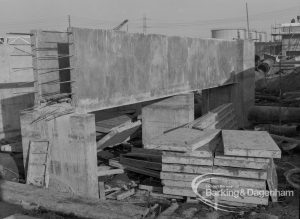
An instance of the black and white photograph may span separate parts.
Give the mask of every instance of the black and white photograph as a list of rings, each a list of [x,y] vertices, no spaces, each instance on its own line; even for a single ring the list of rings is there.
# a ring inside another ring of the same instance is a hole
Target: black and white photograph
[[[0,219],[299,219],[300,195],[300,0],[52,0],[0,0]]]

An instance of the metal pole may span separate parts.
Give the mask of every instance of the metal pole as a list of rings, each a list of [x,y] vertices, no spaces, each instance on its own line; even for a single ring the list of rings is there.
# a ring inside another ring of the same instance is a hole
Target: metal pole
[[[146,24],[147,20],[146,15],[144,15],[143,20],[143,33],[146,34],[147,24],[147,22]]]
[[[70,29],[71,25],[71,18],[69,14],[68,16],[68,26]]]
[[[248,6],[246,1],[246,9],[247,21],[247,25],[248,37],[249,41],[251,38],[249,25],[249,21],[248,10]]]

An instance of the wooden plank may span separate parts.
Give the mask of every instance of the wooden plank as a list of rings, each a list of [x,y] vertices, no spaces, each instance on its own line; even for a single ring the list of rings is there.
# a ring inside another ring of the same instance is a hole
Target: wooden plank
[[[123,165],[131,166],[135,166],[141,168],[156,170],[160,171],[162,168],[162,164],[160,163],[155,162],[151,162],[143,160],[129,158],[122,156],[120,158],[120,163]]]
[[[270,159],[270,165],[268,171],[268,175],[267,182],[268,188],[270,191],[274,191],[278,189],[278,181],[276,169],[273,159]],[[272,202],[277,202],[278,200],[277,194],[276,191],[273,195],[273,193],[270,193],[270,195]]]
[[[210,180],[211,185],[221,185],[238,189],[243,188],[251,188],[255,189],[264,190],[266,189],[266,181],[264,180],[255,179],[243,178],[234,177],[224,176],[213,176],[213,179]]]
[[[122,200],[127,198],[135,194],[135,191],[133,187],[132,189],[131,189],[127,191],[120,192],[120,193],[116,195],[116,199],[118,200]]]
[[[213,166],[213,173],[218,173],[223,174],[227,176],[238,177],[245,178],[258,179],[262,179],[266,180],[267,178],[267,170],[246,169],[237,168],[233,167],[225,167]]]
[[[162,166],[162,171],[169,172],[187,173],[196,174],[200,174],[211,173],[212,171],[212,167],[210,166],[206,166],[190,165],[182,164],[184,165],[178,164],[165,164],[165,162]]]
[[[229,104],[224,104],[218,107],[197,119],[190,123],[185,126],[191,128],[193,128],[191,127],[202,129],[204,129],[214,123],[225,114],[226,114],[227,110],[232,110],[232,103],[227,103]]]
[[[264,131],[248,131],[226,130],[222,130],[222,134],[224,146],[224,155],[241,156],[254,157],[277,158],[281,158],[281,151],[277,145],[268,133]]]
[[[166,180],[162,180],[162,184],[165,186],[177,187],[184,188],[191,188],[191,182],[184,181],[180,181]],[[200,189],[204,189],[209,188],[210,184],[208,183],[201,183],[199,186]]]
[[[190,197],[197,197],[197,195],[193,192],[192,188],[184,188],[178,187],[164,186],[163,189],[163,193],[166,194],[181,196]]]
[[[152,192],[151,191],[150,196],[152,196],[154,198],[171,199],[184,199],[182,196],[167,194]]]
[[[220,130],[208,130],[202,131],[193,129],[185,128],[178,128],[178,129],[168,132],[152,140],[147,144],[147,148],[152,149],[171,151],[183,151],[181,152],[193,151],[200,147],[204,146],[210,142],[220,134]]]
[[[106,200],[105,193],[105,189],[104,182],[100,181],[98,183],[99,196],[100,200]]]
[[[221,118],[220,121],[218,121],[207,127],[206,129],[227,129],[225,128],[230,127],[231,123],[236,123],[236,117],[233,113],[235,112],[231,111],[224,115],[224,118]]]
[[[259,197],[249,196],[241,197],[225,196],[222,196],[218,197],[218,199],[219,201],[234,202],[242,203],[247,204],[264,205],[268,205],[268,197]]]
[[[132,147],[131,150],[132,153],[148,154],[155,155],[162,155],[162,151],[160,150],[149,149],[143,148]]]
[[[97,132],[108,133],[114,128],[119,126],[125,123],[131,122],[132,118],[128,115],[119,115],[112,118],[107,119],[99,121],[96,122],[96,130]]]
[[[166,180],[164,179],[168,180],[181,181],[186,181],[191,183],[194,178],[200,175],[198,174],[192,174],[180,173],[164,172],[160,172],[160,178]]]
[[[36,141],[31,141],[29,146],[28,165],[26,181],[27,184],[30,184],[42,187],[43,186],[47,188],[49,183],[49,167],[50,163],[49,152],[48,153],[49,147],[49,141],[47,140],[40,140]]]
[[[160,178],[160,172],[158,171],[148,169],[144,169],[136,167],[125,165],[124,165],[126,170],[127,170],[138,173],[143,174],[147,176],[151,176],[156,178]]]
[[[124,172],[124,170],[122,169],[112,169],[111,167],[107,166],[99,166],[97,171],[97,175],[98,177],[101,176],[106,176],[110,175],[123,174]]]
[[[248,158],[244,158],[244,160],[240,159],[236,159],[232,158],[233,159],[228,159],[221,157],[223,158],[214,158],[214,165],[218,166],[229,167],[235,167],[244,168],[255,169],[264,170],[268,168],[269,164],[265,162],[252,161],[247,159]]]
[[[150,192],[157,192],[161,193],[163,192],[162,187],[154,186],[139,184],[139,189],[144,190],[146,190]]]
[[[230,206],[249,208],[255,208],[258,206],[255,204],[246,203],[236,202],[230,201],[220,200],[216,200],[215,203],[221,204],[225,204]]]
[[[106,135],[97,142],[97,149],[98,151],[102,150],[107,147],[111,147],[120,144],[128,139],[141,125],[141,121],[137,121],[132,123],[126,123],[114,128]]]
[[[131,153],[123,154],[122,157],[123,157],[135,159],[138,159],[152,162],[161,163],[162,159],[162,156],[161,155],[151,154],[138,153],[134,152],[129,152]]]
[[[171,156],[163,155],[162,158],[162,163],[182,164],[189,165],[193,165],[208,166],[212,166],[213,164],[213,158],[204,158],[188,157],[183,157]]]
[[[113,159],[109,159],[109,166],[121,169],[124,169],[124,166],[121,164],[120,163],[119,159],[111,158]]]

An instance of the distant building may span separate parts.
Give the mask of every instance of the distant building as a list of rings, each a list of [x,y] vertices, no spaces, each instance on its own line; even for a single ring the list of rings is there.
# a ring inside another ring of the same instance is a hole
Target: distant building
[[[300,16],[297,16],[297,19],[292,19],[290,23],[286,23],[274,26],[272,30],[273,41],[282,41],[282,55],[287,56],[300,56]]]
[[[215,29],[211,30],[212,36],[212,38],[222,39],[231,40],[237,40],[239,39],[244,40],[249,38],[249,39],[254,41],[257,42],[266,42],[267,40],[267,33],[265,32],[258,31],[254,30],[250,30],[250,34],[248,36],[248,32],[247,29],[241,28],[236,28],[232,29]]]

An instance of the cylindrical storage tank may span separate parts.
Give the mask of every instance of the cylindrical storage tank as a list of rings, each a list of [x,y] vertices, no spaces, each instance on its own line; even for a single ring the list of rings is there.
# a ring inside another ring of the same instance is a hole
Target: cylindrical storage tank
[[[231,40],[242,39],[246,39],[247,37],[246,30],[244,29],[213,29],[215,30],[211,30],[212,36],[212,38],[220,39]]]

